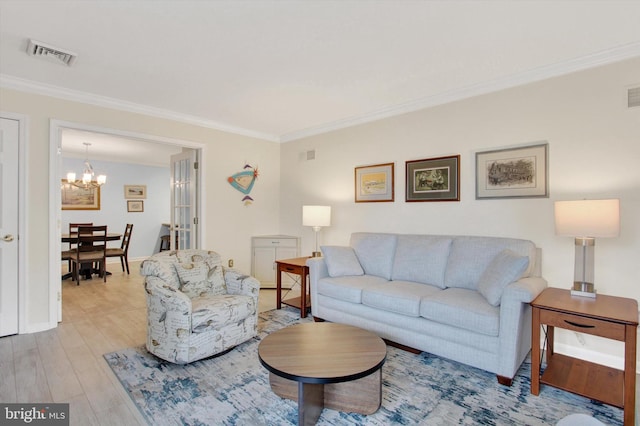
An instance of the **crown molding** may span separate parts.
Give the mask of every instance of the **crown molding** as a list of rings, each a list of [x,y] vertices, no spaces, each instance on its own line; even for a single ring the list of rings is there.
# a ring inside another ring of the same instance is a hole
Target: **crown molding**
[[[268,134],[228,125],[199,117],[97,95],[32,81],[0,73],[0,87],[49,96],[57,98],[176,121],[244,136],[275,142],[288,142],[337,130],[396,116],[485,94],[519,86],[571,73],[634,58],[640,57],[640,42],[634,42],[578,58],[525,71],[501,78],[487,81],[377,110],[367,113],[331,122],[322,125],[294,131],[278,135]]]
[[[527,84],[567,74],[638,57],[640,57],[640,42],[635,42],[614,48],[566,61],[529,70],[523,72],[449,91],[381,109],[365,114],[352,117],[318,126],[287,133],[280,136],[280,141],[284,143],[341,129],[371,122],[465,99]]]
[[[46,84],[5,74],[0,74],[0,87],[77,102],[123,111],[176,121],[239,135],[275,142],[280,142],[278,135],[267,134],[224,124],[199,117],[121,100]]]

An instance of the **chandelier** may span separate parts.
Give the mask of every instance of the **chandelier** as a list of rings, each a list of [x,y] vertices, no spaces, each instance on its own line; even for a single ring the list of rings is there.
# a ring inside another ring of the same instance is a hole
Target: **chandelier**
[[[91,143],[85,142],[82,144],[85,145],[85,154],[84,170],[82,175],[82,179],[76,180],[76,173],[72,172],[67,173],[66,178],[67,183],[75,186],[81,188],[95,188],[100,186],[106,183],[106,175],[98,175],[96,180],[94,180],[95,174],[93,168],[88,159],[88,149]]]

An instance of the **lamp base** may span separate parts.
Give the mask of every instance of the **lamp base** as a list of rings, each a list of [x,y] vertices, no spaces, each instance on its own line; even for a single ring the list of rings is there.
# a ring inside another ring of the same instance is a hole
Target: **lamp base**
[[[574,282],[573,286],[571,289],[571,295],[574,296],[587,297],[592,298],[596,298],[596,291],[593,283],[581,282]]]
[[[313,251],[312,253],[312,257],[322,257],[322,253],[319,251]]]

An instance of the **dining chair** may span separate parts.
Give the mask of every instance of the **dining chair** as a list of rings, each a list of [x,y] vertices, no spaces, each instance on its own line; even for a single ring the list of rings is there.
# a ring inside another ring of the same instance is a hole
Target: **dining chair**
[[[129,274],[128,256],[128,252],[133,226],[133,224],[127,224],[125,230],[120,248],[107,248],[106,253],[106,258],[113,257],[119,257],[120,259],[123,272],[125,271],[125,264],[127,274]]]
[[[107,226],[79,226],[77,232],[74,244],[76,250],[71,259],[73,274],[79,286],[79,271],[88,266],[90,269],[95,262],[99,265],[100,277],[101,275],[106,283],[106,260],[107,238]]]
[[[66,260],[68,263],[68,268],[71,272],[71,259],[74,255],[75,251],[75,243],[71,242],[70,241],[68,250],[62,250],[61,255],[61,260],[64,261]],[[69,223],[69,236],[78,232],[78,226],[91,226],[94,224],[91,222],[87,223]]]

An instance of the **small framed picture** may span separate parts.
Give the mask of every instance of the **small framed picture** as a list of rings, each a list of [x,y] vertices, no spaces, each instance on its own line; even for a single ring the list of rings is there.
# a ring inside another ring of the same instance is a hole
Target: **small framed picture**
[[[460,160],[460,155],[451,156],[409,161],[406,162],[406,202],[413,202],[436,201],[460,201],[460,196],[459,184],[460,170],[459,166]]]
[[[143,212],[144,210],[144,205],[142,200],[128,200],[127,203],[127,211],[130,212]]]
[[[548,143],[543,143],[527,146],[481,152],[476,152],[476,199],[520,198],[548,197],[548,172],[547,168],[548,154]]]
[[[374,165],[357,167],[355,169],[355,202],[394,202],[394,163],[387,163]]]
[[[147,199],[147,189],[146,185],[124,185],[124,189],[125,199]]]

